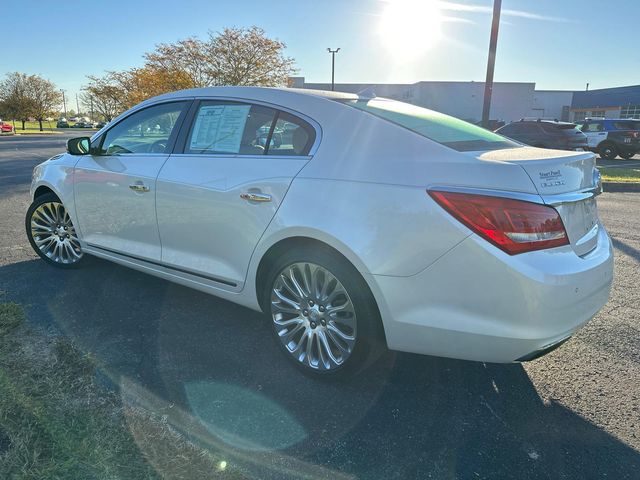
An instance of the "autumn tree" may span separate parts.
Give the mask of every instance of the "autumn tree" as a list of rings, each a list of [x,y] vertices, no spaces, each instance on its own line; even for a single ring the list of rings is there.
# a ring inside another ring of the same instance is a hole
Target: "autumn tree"
[[[37,75],[30,75],[27,79],[27,94],[30,99],[31,107],[31,113],[39,123],[39,129],[43,132],[43,120],[54,113],[62,102],[62,95],[60,91],[52,82]]]
[[[89,83],[83,87],[81,98],[85,106],[93,107],[94,111],[104,118],[107,122],[110,121],[128,108],[124,91],[113,74],[109,73],[103,77],[89,76]]]
[[[25,123],[29,117],[33,114],[33,105],[31,96],[29,94],[29,76],[23,73],[17,72],[7,73],[4,81],[0,82],[0,101],[2,104],[3,114],[10,118],[15,122],[16,119],[22,121],[22,129],[25,130]]]
[[[282,41],[267,38],[264,30],[255,26],[248,29],[236,28],[227,28],[220,34],[209,33],[209,40],[206,45],[207,57],[216,85],[269,86],[286,86],[289,76],[295,72],[293,59],[285,56],[284,51],[286,46]]]
[[[156,46],[155,50],[144,55],[145,63],[142,67],[124,71],[107,72],[104,77],[89,77],[89,83],[84,89],[86,93],[90,93],[95,102],[106,104],[114,110],[124,110],[150,97],[177,90],[209,86],[230,85],[285,86],[290,75],[294,73],[294,60],[284,55],[286,45],[281,41],[268,38],[260,27],[246,28],[228,28],[219,33],[210,32],[206,41],[193,37],[173,43],[163,43]]]

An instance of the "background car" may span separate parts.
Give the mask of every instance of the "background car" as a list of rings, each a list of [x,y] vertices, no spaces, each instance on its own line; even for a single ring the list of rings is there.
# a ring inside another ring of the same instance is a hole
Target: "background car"
[[[68,128],[70,127],[69,123],[65,120],[59,120],[56,124],[56,128]]]
[[[579,127],[586,136],[588,141],[588,149],[597,153],[604,159],[613,159],[619,156],[624,159],[628,159],[640,152],[640,120],[628,119],[597,119],[587,118]]]
[[[601,190],[592,152],[561,152],[525,147],[486,129],[416,106],[382,98],[348,94],[251,87],[218,87],[180,91],[150,99],[119,116],[98,134],[68,140],[68,151],[35,167],[31,189],[32,201],[25,218],[26,233],[35,252],[48,263],[64,269],[78,267],[89,253],[265,312],[274,339],[285,356],[304,372],[320,376],[360,372],[386,347],[394,350],[488,362],[530,361],[558,346],[594,316],[608,299],[613,273],[612,244],[598,216],[596,197]],[[282,131],[279,147],[268,134],[263,146],[257,144],[265,132]]]
[[[511,138],[527,145],[543,148],[570,150],[579,151],[587,149],[587,137],[580,131],[574,123],[562,122],[554,120],[523,120],[517,122],[513,122],[497,129],[496,133]]]
[[[14,133],[13,125],[7,122],[0,121],[0,133],[6,134],[9,133]]]

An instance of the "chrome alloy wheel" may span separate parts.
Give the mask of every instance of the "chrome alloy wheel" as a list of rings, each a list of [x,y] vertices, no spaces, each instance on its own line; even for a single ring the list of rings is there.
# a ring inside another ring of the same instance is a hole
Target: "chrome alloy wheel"
[[[348,293],[340,281],[326,269],[313,263],[294,263],[284,268],[275,280],[271,296],[271,312],[275,328],[279,338],[287,350],[298,362],[315,370],[327,371],[340,367],[350,357],[356,342],[356,315],[354,306]]]
[[[68,213],[62,204],[58,202],[49,202],[39,205],[33,212],[30,223],[31,235],[35,244],[41,253],[56,263],[70,265],[79,261],[83,255],[79,241]]]

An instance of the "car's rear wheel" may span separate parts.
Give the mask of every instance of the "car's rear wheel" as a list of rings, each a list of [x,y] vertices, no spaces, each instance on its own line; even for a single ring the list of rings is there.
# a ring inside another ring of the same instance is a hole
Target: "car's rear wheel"
[[[608,143],[604,143],[606,144],[601,144],[598,148],[598,152],[603,159],[612,160],[618,155],[618,151],[614,144]]]
[[[77,266],[83,259],[83,254],[77,234],[68,212],[58,197],[52,193],[48,193],[36,198],[28,209],[25,222],[27,236],[32,247],[39,256],[48,263],[57,267],[68,268]]]
[[[273,264],[267,276],[263,305],[268,312],[274,334],[283,352],[296,366],[305,372],[318,376],[341,376],[362,370],[382,351],[384,342],[379,314],[374,300],[364,279],[352,265],[329,250],[296,248],[279,257]]]
[[[619,152],[618,154],[621,158],[625,159],[629,159],[633,157],[636,153],[637,152]]]

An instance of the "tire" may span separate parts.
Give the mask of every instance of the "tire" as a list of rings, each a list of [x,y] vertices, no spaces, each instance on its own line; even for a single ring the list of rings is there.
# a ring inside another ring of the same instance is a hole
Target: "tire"
[[[385,342],[382,324],[376,303],[366,283],[358,271],[347,261],[329,248],[296,247],[283,254],[270,265],[262,291],[262,304],[269,321],[271,330],[282,352],[294,365],[305,373],[316,378],[334,379],[348,377],[364,370],[384,351]],[[313,276],[316,282],[316,288],[311,287]]]
[[[627,160],[633,157],[636,153],[637,152],[619,152],[618,154],[622,159],[626,159]]]
[[[29,242],[36,253],[49,264],[61,268],[74,268],[80,265],[84,259],[84,256],[75,229],[67,212],[59,198],[51,192],[37,197],[30,206],[25,217],[25,228]]]
[[[617,150],[616,146],[610,143],[605,143],[598,146],[598,152],[603,159],[611,160],[615,159],[618,154],[618,150]]]

